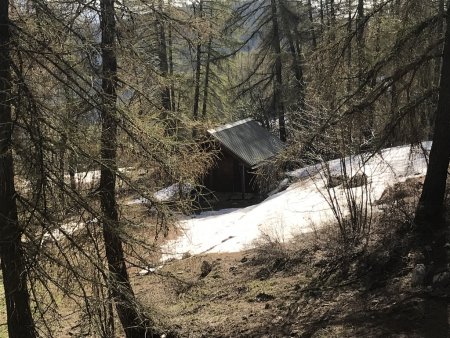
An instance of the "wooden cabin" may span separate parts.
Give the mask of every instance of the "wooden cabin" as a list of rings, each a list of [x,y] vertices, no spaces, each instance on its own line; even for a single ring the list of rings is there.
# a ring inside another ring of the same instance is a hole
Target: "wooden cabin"
[[[251,119],[246,119],[212,129],[207,131],[214,144],[219,150],[219,154],[218,159],[213,167],[204,179],[204,186],[214,192],[241,192],[243,197],[245,193],[258,193],[258,187],[254,183],[255,171],[267,161],[278,153],[283,149],[284,144],[256,121]]]

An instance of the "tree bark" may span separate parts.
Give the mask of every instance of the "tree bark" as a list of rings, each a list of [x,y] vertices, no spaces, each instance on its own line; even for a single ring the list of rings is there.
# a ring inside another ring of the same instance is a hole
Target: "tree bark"
[[[285,118],[284,105],[282,93],[282,87],[283,83],[282,78],[282,72],[281,49],[281,40],[278,21],[278,8],[276,0],[271,0],[271,8],[273,36],[273,39],[272,43],[275,54],[275,62],[274,69],[275,74],[274,91],[274,106],[276,115],[278,116],[280,140],[284,142],[287,140],[287,135],[285,122]]]
[[[31,312],[29,294],[27,284],[27,272],[25,266],[23,249],[21,243],[21,231],[19,227],[14,179],[13,159],[11,145],[12,136],[11,95],[11,71],[9,15],[9,1],[0,1],[0,256],[6,306],[9,338],[32,338],[36,337],[34,321]]]
[[[171,109],[174,113],[176,110],[175,89],[173,79],[174,72],[173,53],[173,49],[172,28],[172,24],[173,23],[169,22],[168,29],[168,62],[169,66],[170,86],[170,93]],[[168,4],[169,12],[171,9],[171,1],[169,0]],[[171,13],[168,14],[171,15]]]
[[[197,36],[198,39],[196,49],[196,62],[195,79],[194,100],[193,113],[193,117],[194,121],[198,121],[198,117],[200,97],[200,87],[201,65],[201,50],[202,52],[201,36],[200,31]],[[203,0],[199,0],[199,16],[201,20],[203,13]],[[193,132],[193,136],[196,137],[197,135],[197,129],[198,128],[194,127]],[[195,11],[195,4],[194,9]]]
[[[316,34],[314,26],[313,14],[312,9],[312,5],[311,0],[308,0],[308,15],[311,27],[310,29],[312,41],[312,46],[314,51],[317,47],[317,43]]]
[[[170,86],[168,80],[169,69],[167,47],[164,21],[159,16],[156,21],[157,27],[159,34],[159,49],[158,53],[159,59],[159,66],[161,75],[164,82],[162,87],[161,96],[161,102],[163,110],[162,119],[165,124],[165,131],[167,135],[173,134],[173,123],[169,119],[169,113],[171,110],[171,103],[170,99],[171,95],[170,90]],[[164,10],[162,1],[160,0],[159,3],[159,11],[161,12]]]
[[[330,36],[330,41],[335,41],[336,37],[335,31],[336,27],[336,22],[335,5],[334,0],[329,0],[329,11],[328,16],[329,14],[329,22],[328,29]]]
[[[436,227],[440,227],[443,214],[445,193],[450,154],[450,139],[448,132],[450,129],[450,1],[447,1],[447,11],[446,22],[447,26],[444,44],[442,61],[438,103],[434,129],[433,143],[431,149],[428,168],[422,192],[416,212],[415,220],[419,226]]]
[[[438,15],[442,16],[442,17],[438,22],[437,27],[437,31],[438,37],[439,37],[443,36],[444,32],[444,25],[445,17],[444,19],[445,9],[445,0],[439,0],[438,5]],[[436,59],[438,60],[435,60],[435,71],[434,82],[437,84],[439,81],[441,68],[441,64],[440,59]]]
[[[352,0],[348,0],[347,5],[348,5],[348,9],[347,30],[347,34],[350,36],[352,32],[353,21],[352,18]],[[348,42],[347,51],[347,63],[349,74],[350,74],[352,67],[352,44]],[[352,88],[352,79],[350,75],[347,81],[347,91],[349,94]]]
[[[321,36],[323,36],[324,30],[324,9],[323,0],[320,0],[320,18],[321,32]]]
[[[77,164],[76,161],[76,155],[73,150],[70,150],[68,161],[68,171],[70,179],[70,186],[72,190],[76,190],[77,188],[75,177]]]
[[[203,95],[202,114],[202,118],[205,119],[207,112],[207,102],[209,90],[210,69],[212,46],[212,38],[210,34],[207,46],[207,52],[205,70],[205,79],[203,91]]]
[[[287,6],[284,0],[280,0],[280,19],[282,20],[284,33],[287,39],[289,49],[292,59],[292,67],[295,79],[296,100],[292,107],[296,113],[296,117],[300,117],[301,112],[303,112],[305,105],[305,84],[303,74],[302,60],[301,47],[299,39],[300,34],[297,28],[298,22],[289,11]],[[293,117],[292,122],[296,123],[300,123],[300,119]],[[291,23],[293,18],[295,22]],[[291,26],[293,31],[291,33]]]
[[[101,157],[102,161],[99,191],[103,217],[102,223],[106,254],[110,276],[111,293],[115,303],[117,313],[127,338],[160,337],[153,330],[149,319],[142,315],[139,311],[126,268],[124,253],[118,227],[118,216],[115,193],[116,175],[117,132],[118,122],[116,105],[117,93],[116,95],[117,71],[116,48],[115,38],[116,34],[114,0],[100,0],[101,18],[100,22],[102,35],[101,45],[102,57],[102,100],[101,115],[102,121],[101,144]]]
[[[363,73],[364,50],[365,45],[364,36],[364,29],[365,31],[364,22],[364,0],[358,0],[357,10],[356,23],[356,38],[357,42],[358,60],[358,76],[359,84],[361,84],[364,80],[362,75]]]

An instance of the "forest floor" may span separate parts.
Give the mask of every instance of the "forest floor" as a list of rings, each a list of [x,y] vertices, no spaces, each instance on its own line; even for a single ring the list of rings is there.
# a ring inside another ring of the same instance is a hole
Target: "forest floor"
[[[261,241],[256,248],[242,252],[199,255],[169,262],[154,273],[140,275],[135,267],[129,270],[137,297],[161,326],[168,330],[178,332],[180,337],[377,337],[449,337],[448,280],[440,285],[426,277],[422,286],[412,286],[414,268],[419,261],[431,267],[432,250],[414,237],[408,228],[400,227],[389,232],[388,236],[372,242],[368,248],[344,252],[330,243],[325,249],[317,239],[317,234],[305,235],[290,243]],[[73,322],[61,325],[61,336],[74,337]],[[0,325],[0,338],[7,338],[6,327]],[[5,323],[4,312],[0,303],[0,322]]]
[[[181,337],[437,337],[449,337],[448,286],[448,276],[436,281],[425,278],[422,285],[414,286],[415,266],[423,263],[429,266],[433,264],[420,249],[421,245],[407,229],[398,229],[391,234],[391,243],[376,243],[368,249],[342,253],[337,248],[322,250],[308,242],[311,238],[297,239],[296,248],[278,243],[266,243],[255,249],[240,253],[226,254],[213,254],[191,257],[168,264],[161,271],[166,276],[151,274],[144,276],[134,275],[133,282],[139,299],[161,317],[171,330],[179,332]],[[177,278],[166,278],[169,273]]]
[[[7,338],[6,314],[6,306],[4,296],[4,291],[3,284],[1,276],[1,272],[0,275],[0,323],[0,338]]]

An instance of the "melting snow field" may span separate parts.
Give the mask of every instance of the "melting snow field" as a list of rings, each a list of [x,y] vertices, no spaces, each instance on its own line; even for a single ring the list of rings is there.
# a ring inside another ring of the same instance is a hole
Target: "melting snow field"
[[[340,175],[343,167],[340,160],[334,160],[324,164],[320,164],[297,170],[287,175],[295,180],[286,190],[273,195],[259,204],[245,208],[237,209],[229,209],[203,213],[192,218],[181,220],[179,225],[183,232],[180,237],[165,244],[162,249],[163,254],[162,259],[179,258],[185,253],[198,254],[209,252],[238,252],[251,247],[252,243],[264,233],[281,241],[288,240],[297,234],[311,232],[314,226],[319,226],[325,222],[331,221],[334,217],[327,199],[325,172],[329,170],[332,175]],[[383,150],[371,157],[363,155],[345,159],[346,170],[349,177],[359,173],[365,173],[368,178],[368,186],[372,203],[380,198],[384,190],[388,187],[412,177],[425,175],[427,166],[426,157],[431,147],[431,142],[424,142],[421,147],[402,146]],[[345,195],[342,185],[334,188],[337,199],[341,205],[345,205]],[[355,187],[355,193],[361,192],[361,187]]]

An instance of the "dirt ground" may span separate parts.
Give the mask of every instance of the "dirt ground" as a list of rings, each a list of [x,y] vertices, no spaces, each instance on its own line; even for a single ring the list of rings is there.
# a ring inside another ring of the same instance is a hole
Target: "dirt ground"
[[[262,256],[262,252],[255,250],[233,254],[218,254],[192,257],[171,263],[163,268],[160,273],[143,276],[134,275],[133,280],[138,297],[145,305],[152,309],[171,330],[179,332],[181,337],[449,337],[447,296],[448,287],[422,286],[411,286],[414,263],[414,253],[409,239],[399,241],[389,249],[367,253],[357,252],[347,258],[346,267],[319,250],[304,250],[298,254],[286,253],[274,259]],[[205,277],[200,277],[206,265],[212,269]]]
[[[6,317],[6,305],[4,299],[4,293],[3,282],[1,278],[0,277],[0,338],[7,338],[7,334]],[[1,273],[0,276],[1,277]]]

